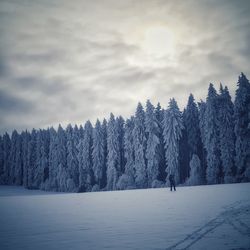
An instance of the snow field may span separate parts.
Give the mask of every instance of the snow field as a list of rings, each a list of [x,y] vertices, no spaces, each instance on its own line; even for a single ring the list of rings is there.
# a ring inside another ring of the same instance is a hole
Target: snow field
[[[250,249],[250,200],[249,195],[250,183],[243,184],[233,184],[187,187],[177,187],[177,192],[171,192],[167,188],[88,193],[50,193],[25,189],[21,187],[14,187],[0,186],[0,239],[1,249],[129,249],[212,249],[242,249]]]

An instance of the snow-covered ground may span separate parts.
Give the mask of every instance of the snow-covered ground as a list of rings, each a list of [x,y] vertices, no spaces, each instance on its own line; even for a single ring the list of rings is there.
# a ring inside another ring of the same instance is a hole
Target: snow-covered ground
[[[87,193],[51,193],[39,191],[26,190],[21,187],[0,186],[0,249],[30,249],[34,250],[41,249],[58,249],[62,250],[79,249],[83,250],[100,249],[113,249],[117,250],[124,249],[189,249],[250,249],[250,183],[242,184],[217,185],[189,187],[177,187],[177,192],[171,192],[167,189],[156,189]]]

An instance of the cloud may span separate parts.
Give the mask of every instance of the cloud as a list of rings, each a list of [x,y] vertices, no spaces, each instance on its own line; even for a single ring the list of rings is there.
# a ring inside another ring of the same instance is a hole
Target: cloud
[[[8,71],[8,70],[3,59],[3,58],[0,57],[0,78],[6,75]]]
[[[6,114],[12,111],[15,111],[19,113],[23,113],[30,110],[34,108],[34,106],[32,107],[31,103],[14,95],[5,91],[1,90],[0,91],[0,109],[1,115]]]
[[[44,95],[49,96],[53,95],[54,96],[61,93],[62,92],[66,92],[68,91],[70,87],[69,86],[65,84],[64,79],[62,79],[54,77],[48,78],[44,78],[41,76],[25,76],[23,77],[19,77],[12,79],[11,77],[10,79],[12,86],[13,91],[18,90],[22,92],[32,92],[33,94],[37,92]]]
[[[4,77],[9,74],[9,68],[7,64],[6,57],[2,51],[1,53],[1,46],[0,48],[0,79]]]
[[[0,109],[1,125],[1,129],[3,133],[7,131],[10,132],[15,128],[19,128],[24,129],[26,126],[30,128],[27,124],[27,117],[24,118],[26,119],[22,122],[23,117],[27,115],[26,114],[30,112],[31,113],[35,112],[36,108],[36,103],[33,103],[26,100],[6,91],[2,90],[0,90]],[[11,126],[12,122],[15,123],[13,127]]]

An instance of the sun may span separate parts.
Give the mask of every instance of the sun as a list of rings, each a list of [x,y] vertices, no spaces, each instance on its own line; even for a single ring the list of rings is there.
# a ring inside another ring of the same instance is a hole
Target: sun
[[[144,67],[148,66],[153,67],[165,67],[166,65],[171,66],[175,66],[178,64],[177,57],[177,50],[176,52],[177,44],[177,34],[171,29],[168,26],[159,24],[160,25],[154,24],[156,25],[151,24],[151,25],[140,27],[134,28],[132,33],[130,29],[129,35],[126,35],[126,40],[128,44],[134,45],[139,49],[134,53],[129,54],[126,56],[126,60],[130,65],[134,65]]]
[[[158,57],[163,57],[165,56],[172,57],[174,53],[174,38],[173,34],[168,28],[159,26],[155,26],[157,27],[151,27],[145,30],[143,39],[142,43],[142,47],[145,52],[150,55]]]

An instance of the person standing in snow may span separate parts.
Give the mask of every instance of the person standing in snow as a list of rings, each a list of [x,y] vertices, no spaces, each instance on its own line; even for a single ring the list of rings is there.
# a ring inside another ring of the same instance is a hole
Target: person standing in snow
[[[170,186],[170,190],[171,192],[173,187],[174,191],[176,191],[175,184],[174,175],[172,174],[169,175]]]

